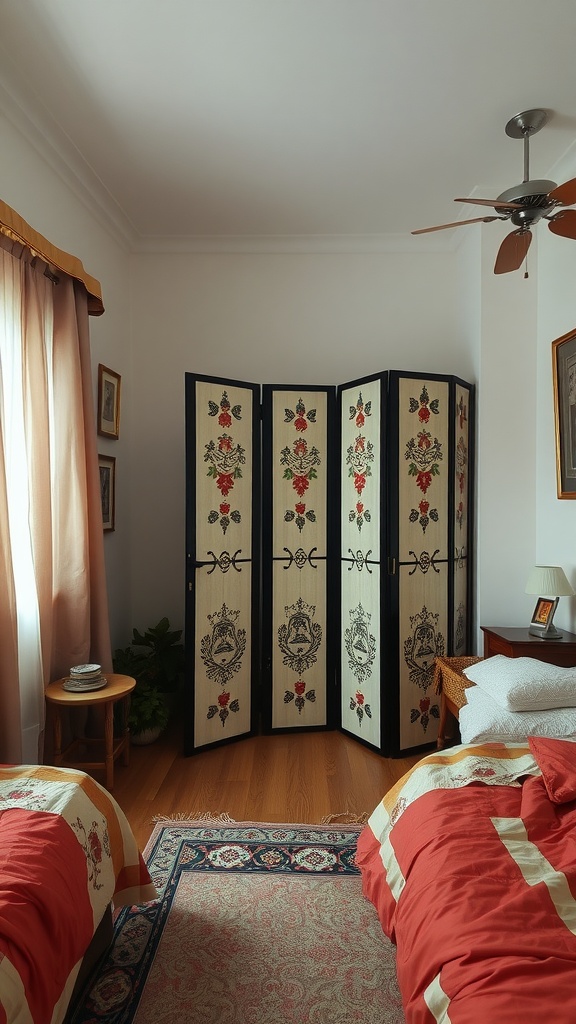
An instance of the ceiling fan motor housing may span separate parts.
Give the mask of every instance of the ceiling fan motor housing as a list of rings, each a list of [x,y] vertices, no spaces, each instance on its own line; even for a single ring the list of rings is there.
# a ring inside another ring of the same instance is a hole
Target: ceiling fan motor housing
[[[537,222],[544,216],[554,210],[556,204],[549,199],[549,193],[557,187],[556,182],[546,179],[536,179],[523,182],[508,189],[498,196],[496,202],[501,203],[509,202],[522,205],[523,209],[515,209],[511,211],[510,220],[517,227],[529,227]],[[496,208],[497,212],[503,213],[501,206]]]

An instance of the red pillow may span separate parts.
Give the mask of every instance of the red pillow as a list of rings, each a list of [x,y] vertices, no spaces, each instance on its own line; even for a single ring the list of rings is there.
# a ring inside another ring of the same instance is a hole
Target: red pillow
[[[530,748],[541,771],[542,776],[549,799],[556,804],[561,804],[576,800],[576,741],[552,738],[529,736],[528,741]]]

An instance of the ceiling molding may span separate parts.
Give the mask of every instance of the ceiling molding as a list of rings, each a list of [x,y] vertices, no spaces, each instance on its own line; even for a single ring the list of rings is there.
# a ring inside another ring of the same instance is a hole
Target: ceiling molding
[[[125,249],[134,250],[137,235],[133,227],[101,182],[66,135],[33,95],[27,97],[26,90],[15,84],[13,69],[6,75],[7,55],[0,49],[2,56],[0,63],[0,111],[32,146],[101,225]]]

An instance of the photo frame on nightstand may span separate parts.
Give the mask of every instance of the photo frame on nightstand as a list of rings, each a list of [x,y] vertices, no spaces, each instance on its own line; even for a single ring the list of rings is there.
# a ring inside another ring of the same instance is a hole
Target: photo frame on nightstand
[[[541,630],[546,630],[553,618],[558,602],[559,598],[547,598],[539,597],[532,616],[530,624],[531,629],[534,627]]]

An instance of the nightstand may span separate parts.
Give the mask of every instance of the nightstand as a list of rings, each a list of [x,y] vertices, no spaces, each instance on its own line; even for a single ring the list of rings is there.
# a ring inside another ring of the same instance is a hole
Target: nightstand
[[[554,640],[543,640],[530,634],[527,627],[489,627],[481,626],[484,636],[484,659],[498,654],[513,658],[524,657],[531,657],[547,663],[565,667],[576,667],[576,634],[564,631],[561,638]]]

